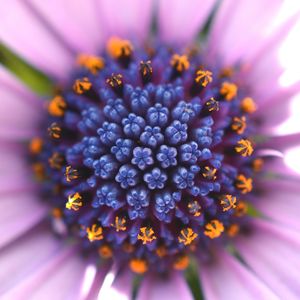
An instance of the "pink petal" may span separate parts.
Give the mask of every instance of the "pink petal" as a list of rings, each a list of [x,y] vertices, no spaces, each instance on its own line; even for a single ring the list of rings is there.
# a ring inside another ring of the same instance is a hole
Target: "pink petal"
[[[14,77],[4,69],[0,67],[0,96],[1,100],[0,105],[0,138],[11,139],[25,139],[34,136],[37,132],[37,122],[40,120],[41,116],[42,101],[37,99],[37,97],[26,88]]]
[[[190,43],[195,36],[200,32],[201,28],[211,12],[213,7],[216,2],[215,0],[208,0],[204,1],[200,0],[192,0],[187,2],[179,0],[167,1],[169,0],[163,0],[158,2],[158,10],[159,34],[163,41],[170,43]]]
[[[94,53],[100,48],[102,35],[99,19],[99,17],[96,13],[96,5],[94,1],[77,0],[75,3],[73,0],[53,0],[49,1],[29,0],[29,2],[32,6],[49,26],[66,42],[67,42],[69,46],[77,52],[83,52]]]
[[[23,235],[22,237],[0,250],[0,283],[1,281],[0,290],[0,295],[17,285],[23,280],[42,266],[54,255],[62,248],[59,242],[55,239],[48,226],[42,225],[28,233]]]
[[[153,0],[146,0],[142,1],[138,0],[97,0],[98,6],[99,18],[101,22],[101,27],[105,28],[105,37],[108,38],[115,35],[140,41],[144,40],[148,35],[150,31],[150,27],[152,15]]]
[[[300,132],[297,133],[284,135],[278,135],[269,137],[267,142],[265,144],[264,142],[264,147],[278,150],[279,151],[283,152],[296,146],[299,146],[300,144]]]
[[[199,269],[201,283],[206,300],[225,300],[229,299],[234,300],[238,300],[267,299],[271,300],[279,299],[269,288],[248,269],[244,266],[235,258],[225,252],[218,253],[218,258],[210,265],[202,264]]]
[[[265,283],[269,285],[275,293],[279,295],[280,299],[287,299],[294,300],[299,299],[300,291],[299,279],[300,277],[300,237],[299,233],[282,226],[267,221],[259,220],[255,220],[253,223],[253,232],[248,235],[250,236],[241,237],[236,243],[237,250],[245,261]]]
[[[62,79],[69,74],[67,73],[72,65],[72,57],[70,52],[48,27],[38,17],[27,5],[25,1],[16,0],[12,0],[1,6],[0,15],[0,37],[1,41],[8,45],[10,48],[29,62],[43,71],[57,78]]]
[[[40,221],[46,217],[47,210],[45,206],[41,204],[32,193],[25,193],[18,192],[16,193],[12,193],[1,195],[0,203],[1,207],[0,220],[0,248],[24,234],[29,230],[39,223]]]
[[[274,20],[274,16],[278,13],[283,1],[281,0],[264,0],[257,2],[250,0],[240,1],[228,0],[222,2],[214,21],[209,37],[209,48],[210,56],[213,60],[217,56],[221,57],[227,64],[231,64],[248,55],[248,52],[253,50],[264,42],[264,36],[268,31]]]
[[[164,278],[156,276],[143,278],[144,279],[138,292],[137,300],[146,300],[169,299],[177,299],[192,300],[193,297],[182,274],[175,272],[168,278]]]

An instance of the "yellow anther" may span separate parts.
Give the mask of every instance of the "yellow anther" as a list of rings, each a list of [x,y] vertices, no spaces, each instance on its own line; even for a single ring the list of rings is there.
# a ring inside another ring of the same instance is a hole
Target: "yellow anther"
[[[45,168],[43,164],[38,162],[32,165],[32,167],[34,174],[36,180],[40,181],[44,180],[46,176],[45,175]]]
[[[67,166],[65,172],[65,177],[67,182],[71,182],[71,181],[79,178],[79,174],[77,170],[72,168],[71,166]]]
[[[219,103],[220,102],[216,101],[213,97],[209,99],[205,104],[206,107],[209,112],[215,111],[219,111]]]
[[[197,238],[198,234],[194,232],[191,228],[185,228],[180,231],[180,235],[178,236],[178,240],[179,242],[184,244],[185,245],[189,245]]]
[[[111,247],[108,245],[103,245],[99,247],[98,252],[101,257],[105,259],[108,259],[112,257],[113,253]]]
[[[244,98],[241,102],[240,106],[243,111],[247,113],[254,113],[257,109],[257,107],[254,101],[251,97],[247,97],[245,98]]]
[[[232,224],[227,228],[226,233],[229,235],[227,236],[234,237],[239,233],[240,229],[239,225],[237,224]]]
[[[199,70],[196,72],[196,76],[195,81],[201,85],[202,87],[206,87],[207,85],[213,81],[212,74],[212,72],[207,70]]]
[[[123,57],[128,57],[132,54],[133,48],[132,43],[131,45],[130,41],[121,39],[116,37],[113,37],[108,41],[107,46],[107,51],[111,57],[117,59]]]
[[[227,194],[227,195],[222,196],[220,202],[221,205],[223,209],[223,212],[227,211],[236,207],[236,197],[235,197],[231,195]]]
[[[96,75],[100,70],[104,68],[104,62],[103,58],[96,56],[84,54],[80,54],[77,58],[77,62],[79,65],[84,67],[89,70],[92,74]]]
[[[242,174],[241,174],[237,176],[236,181],[237,179],[236,186],[239,190],[240,189],[242,194],[244,194],[248,193],[252,191],[252,178],[247,178]]]
[[[62,134],[62,130],[60,126],[56,123],[52,123],[48,129],[48,133],[50,137],[56,139],[60,139]]]
[[[229,78],[233,76],[234,70],[230,67],[226,67],[222,69],[219,75],[220,78],[228,77]]]
[[[197,217],[201,215],[201,206],[199,204],[195,199],[194,201],[192,201],[188,203],[188,207],[189,213],[196,217]]]
[[[167,248],[166,250],[165,246],[159,246],[156,250],[157,257],[158,256],[161,258],[166,256],[167,254]]]
[[[241,217],[245,215],[248,211],[248,207],[247,203],[243,201],[239,201],[236,206],[235,210],[235,214],[237,217]]]
[[[255,159],[254,159],[252,163],[252,167],[255,172],[260,172],[262,169],[264,163],[263,159],[259,158]]]
[[[60,154],[56,152],[54,152],[50,158],[48,160],[50,167],[54,169],[59,169],[57,170],[61,169],[65,161],[63,156]]]
[[[187,56],[186,55],[182,55],[174,54],[171,59],[170,63],[171,65],[176,71],[181,72],[185,71],[185,70],[189,69],[190,64]]]
[[[143,61],[140,62],[140,73],[143,83],[145,84],[150,81],[152,77],[153,69],[151,65],[151,61],[149,60],[145,62]]]
[[[210,166],[205,166],[203,171],[202,173],[203,177],[209,180],[214,180],[216,179],[216,175],[217,169],[209,167]]]
[[[234,100],[232,99],[237,96],[238,88],[236,84],[228,82],[223,82],[223,83],[220,90],[220,94],[228,101]]]
[[[81,206],[82,208],[83,202],[80,200],[82,200],[82,196],[77,192],[74,194],[72,194],[68,196],[68,200],[65,206],[67,209],[71,210],[78,211]]]
[[[136,273],[138,274],[142,274],[146,272],[148,269],[148,264],[146,260],[142,259],[134,258],[135,259],[131,259],[129,265],[131,270]]]
[[[217,238],[222,234],[224,230],[224,226],[223,223],[218,220],[213,220],[211,221],[205,225],[205,229],[204,234],[210,238],[212,239]]]
[[[125,225],[126,225],[126,219],[123,217],[121,218],[117,216],[116,218],[115,216],[115,221],[111,226],[115,228],[116,232],[123,231],[125,231],[127,229]]]
[[[81,79],[76,79],[74,85],[73,83],[73,88],[74,92],[78,94],[82,94],[90,90],[92,86],[92,84],[87,77],[85,77]]]
[[[179,257],[175,260],[175,261],[173,265],[174,269],[179,270],[185,270],[188,266],[190,261],[188,256],[187,255],[183,255]]]
[[[235,148],[236,152],[241,154],[244,157],[249,156],[254,152],[252,144],[249,140],[245,139],[242,139],[237,142],[237,146]]]
[[[29,145],[29,149],[32,154],[39,154],[41,152],[43,145],[43,140],[41,138],[37,138],[37,137],[31,140]]]
[[[236,131],[239,134],[243,134],[245,130],[247,125],[246,124],[246,120],[245,116],[241,116],[243,117],[235,117],[234,116],[233,121],[231,125],[232,130]]]
[[[87,238],[88,238],[90,242],[98,241],[103,239],[103,230],[101,226],[94,224],[90,227],[86,228]]]
[[[123,76],[120,74],[114,75],[116,74],[112,74],[111,77],[106,80],[107,85],[108,84],[113,88],[118,88],[122,86],[123,84]]]
[[[144,227],[140,228],[140,233],[138,235],[138,240],[139,240],[143,241],[143,244],[147,244],[151,242],[156,239],[157,239],[153,230],[151,227]]]
[[[52,116],[58,117],[62,117],[63,116],[67,105],[66,104],[65,100],[60,96],[56,96],[49,102],[48,107],[48,113]]]
[[[59,219],[61,218],[63,214],[62,215],[62,210],[58,208],[53,208],[51,214],[54,218]]]

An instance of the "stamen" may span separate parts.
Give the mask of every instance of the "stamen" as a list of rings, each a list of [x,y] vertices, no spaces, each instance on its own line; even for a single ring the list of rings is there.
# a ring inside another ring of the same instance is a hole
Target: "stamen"
[[[226,231],[228,235],[228,236],[233,237],[234,237],[239,233],[240,229],[239,225],[237,224],[231,224],[227,229]]]
[[[166,256],[167,254],[167,249],[163,246],[159,246],[156,250],[157,257],[158,256],[161,258]]]
[[[234,72],[233,68],[230,67],[227,67],[223,68],[220,72],[219,77],[222,78],[227,78],[225,77],[229,78],[233,76]]]
[[[122,247],[124,251],[124,252],[128,253],[132,253],[135,249],[135,247],[131,244],[129,242],[125,242]]]
[[[252,191],[252,178],[247,178],[242,174],[241,174],[237,176],[237,178],[236,187],[241,190],[241,193],[244,194],[248,193]]]
[[[79,178],[79,174],[77,170],[72,168],[71,166],[67,166],[65,172],[65,177],[67,182],[70,182],[74,180]]]
[[[73,87],[74,92],[80,95],[90,90],[92,86],[92,84],[89,80],[89,78],[85,77],[81,79],[77,79],[74,84]]]
[[[87,237],[88,238],[90,242],[99,241],[97,240],[102,240],[104,238],[103,233],[103,228],[96,224],[94,224],[90,227],[89,227],[86,229]]]
[[[234,97],[236,97],[238,89],[237,85],[229,82],[223,82],[223,83],[220,90],[220,94],[228,101],[232,101]]]
[[[221,235],[224,230],[224,228],[223,223],[218,220],[213,220],[211,221],[205,225],[205,229],[204,234],[210,238],[212,239],[217,238]]]
[[[114,37],[110,39],[107,44],[107,50],[109,54],[112,58],[117,59],[124,57],[130,57],[132,53],[133,49],[133,47],[130,41],[121,39],[116,37]]]
[[[126,231],[127,227],[126,229],[125,223],[126,225],[126,220],[125,218],[121,218],[117,216],[116,218],[115,216],[115,222],[112,224],[110,225],[116,229],[116,232],[122,231]]]
[[[209,167],[210,166],[206,166],[205,165],[204,170],[202,173],[203,177],[209,180],[216,180],[217,177],[215,176],[217,171],[217,169]]]
[[[233,121],[231,125],[231,128],[239,134],[243,134],[246,128],[246,120],[245,116],[241,116],[243,117],[235,117],[234,116]]]
[[[254,160],[252,163],[252,167],[255,172],[259,172],[261,171],[264,164],[264,163],[263,159],[259,158],[255,159]]]
[[[237,146],[235,148],[236,152],[241,154],[243,157],[250,156],[253,152],[253,148],[252,144],[249,140],[245,139],[241,139],[241,140],[237,142]]]
[[[103,245],[99,247],[98,252],[101,257],[105,259],[108,259],[112,257],[113,253],[111,247],[108,245]]]
[[[195,81],[201,85],[202,87],[206,87],[207,85],[213,81],[212,74],[212,72],[207,70],[199,70],[196,72],[196,76]]]
[[[123,76],[120,74],[114,75],[116,74],[112,74],[111,77],[106,80],[106,82],[117,94],[121,94],[123,89]]]
[[[97,75],[98,72],[104,68],[104,59],[100,57],[91,55],[84,54],[80,54],[77,59],[77,63],[81,66],[82,66],[89,70],[93,75]]]
[[[32,167],[36,180],[41,181],[42,181],[46,178],[45,173],[45,168],[43,164],[38,162],[32,165]]]
[[[140,72],[143,83],[144,84],[145,84],[151,81],[152,77],[153,69],[151,65],[151,61],[149,60],[145,62],[143,61],[140,62]]]
[[[257,107],[253,99],[249,97],[244,98],[241,102],[241,106],[240,104],[242,110],[247,113],[251,113],[250,114],[255,112],[257,108]]]
[[[218,111],[219,111],[219,103],[220,102],[216,101],[213,97],[211,98],[205,103],[205,107],[209,112]]]
[[[80,207],[82,207],[83,204],[81,195],[77,192],[76,193],[68,196],[68,200],[65,206],[67,209],[71,210],[78,211]]]
[[[179,234],[178,240],[179,242],[184,244],[185,246],[190,244],[194,241],[193,240],[197,238],[198,234],[193,231],[193,229],[189,228],[185,228],[180,231],[180,236]]]
[[[235,214],[237,217],[241,217],[248,213],[248,207],[247,203],[243,201],[239,201],[236,206],[235,210]]]
[[[188,206],[189,212],[189,213],[195,216],[196,217],[200,216],[201,214],[201,207],[197,201],[196,200],[189,202]]]
[[[65,162],[65,161],[64,157],[60,154],[56,152],[54,152],[50,158],[48,160],[49,164],[51,168],[60,170],[64,164]]]
[[[182,55],[174,54],[171,59],[170,63],[173,68],[178,72],[181,73],[189,68],[190,64],[187,56],[186,55]]]
[[[189,261],[190,261],[188,256],[187,255],[183,255],[179,257],[175,260],[175,261],[173,265],[174,269],[179,270],[184,270],[188,267],[189,263]]]
[[[56,123],[52,123],[48,129],[48,133],[51,138],[56,139],[60,139],[62,134],[62,130],[60,126]]]
[[[57,208],[53,208],[51,214],[54,218],[59,219],[63,216],[62,211],[61,209]]]
[[[61,117],[63,116],[67,105],[66,104],[65,100],[60,96],[55,96],[50,102],[48,105],[48,113],[53,116],[57,117]]]
[[[151,242],[156,239],[157,239],[153,230],[151,227],[144,227],[140,228],[140,233],[138,235],[138,240],[139,240],[143,241],[143,244],[147,244]]]
[[[146,261],[147,260],[135,258],[130,260],[130,264],[129,265],[132,271],[138,274],[142,274],[146,272],[148,269],[148,265]]]
[[[34,138],[30,141],[29,149],[32,154],[38,154],[42,151],[43,145],[43,140],[40,138],[36,138],[38,137]]]
[[[224,195],[221,199],[220,203],[223,209],[223,213],[224,212],[236,207],[236,197],[235,197],[231,195],[227,194],[228,195]]]

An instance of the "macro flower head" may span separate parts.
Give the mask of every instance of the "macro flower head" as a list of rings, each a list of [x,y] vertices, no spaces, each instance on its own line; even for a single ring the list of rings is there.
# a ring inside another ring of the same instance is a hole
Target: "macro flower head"
[[[299,8],[284,14],[288,1],[280,0],[242,1],[166,0],[85,0],[11,0],[1,6],[0,19],[1,62],[0,73],[0,159],[1,181],[0,294],[3,299],[54,299],[107,300],[208,299],[298,299],[300,294],[299,174],[291,164],[290,150],[299,145],[300,137],[296,121],[292,133],[280,131],[291,120],[290,105],[300,90],[299,77],[288,82],[289,74],[279,57],[283,42],[299,20]]]

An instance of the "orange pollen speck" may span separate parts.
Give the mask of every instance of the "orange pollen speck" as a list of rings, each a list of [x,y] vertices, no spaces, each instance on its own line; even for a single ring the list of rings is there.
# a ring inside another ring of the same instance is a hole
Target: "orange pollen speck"
[[[88,238],[90,242],[98,241],[103,239],[103,231],[102,227],[99,226],[95,224],[94,224],[90,227],[86,228],[87,238]]]
[[[188,245],[192,243],[198,236],[198,234],[194,232],[191,228],[185,228],[180,231],[180,236],[179,234],[178,240],[179,242],[185,244],[183,245]]]
[[[151,65],[151,61],[149,60],[145,62],[143,61],[140,62],[140,70],[143,77],[144,75],[144,77],[152,74],[153,73],[153,69]]]
[[[43,142],[41,138],[34,138],[30,141],[29,148],[30,152],[33,154],[39,154],[41,151],[43,146]]]
[[[50,167],[54,169],[59,169],[57,170],[61,169],[64,163],[64,157],[60,154],[56,152],[54,152],[50,158],[48,160]]]
[[[209,112],[215,111],[219,111],[219,102],[212,97],[205,103],[205,104]]]
[[[73,87],[74,92],[81,95],[82,94],[90,90],[92,86],[92,84],[87,77],[83,77],[85,78],[75,80]]]
[[[111,247],[107,245],[103,245],[99,247],[98,252],[101,257],[105,259],[111,258],[113,254]]]
[[[184,270],[188,267],[189,263],[189,261],[190,261],[188,256],[187,255],[183,255],[176,259],[173,265],[174,269],[179,270]]]
[[[197,201],[195,200],[188,203],[189,214],[190,213],[196,217],[197,217],[201,215],[201,207]]]
[[[241,217],[245,215],[248,211],[248,207],[247,203],[243,201],[239,201],[236,206],[235,210],[235,214],[237,217]]]
[[[112,76],[106,80],[107,85],[108,84],[113,88],[119,87],[122,86],[123,82],[123,76],[121,74],[117,74],[117,75],[112,74]]]
[[[213,220],[211,221],[205,225],[205,229],[204,234],[210,238],[212,239],[217,238],[221,235],[224,230],[224,228],[223,223],[222,223],[218,220]]]
[[[230,67],[225,67],[227,68],[223,68],[220,73],[219,76],[221,78],[228,77],[232,77],[234,72],[234,70]]]
[[[139,274],[141,274],[145,273],[148,269],[148,265],[146,261],[147,260],[142,259],[134,258],[136,259],[131,259],[129,265],[131,270],[136,273]]]
[[[161,258],[167,255],[167,251],[165,247],[163,246],[159,246],[156,250],[157,257],[158,256]]]
[[[227,228],[226,233],[229,235],[227,236],[234,237],[239,233],[240,229],[239,225],[237,224],[232,224]]]
[[[259,158],[258,158],[254,160],[252,164],[252,167],[255,172],[257,172],[261,171],[264,163],[263,159]]]
[[[203,177],[209,180],[214,180],[216,179],[216,175],[217,169],[209,167],[210,166],[206,166],[205,165],[204,170],[202,173]]]
[[[221,199],[220,203],[222,207],[224,212],[236,207],[236,197],[235,197],[231,195],[227,194],[228,195],[224,195]]]
[[[67,106],[65,100],[60,96],[56,96],[49,102],[48,107],[48,111],[51,116],[60,117],[62,117]]]
[[[127,229],[125,225],[126,225],[126,219],[124,218],[119,218],[118,216],[116,217],[115,218],[115,222],[112,224],[110,225],[116,229],[116,232],[123,231],[125,231]]]
[[[48,129],[48,133],[50,137],[56,139],[60,139],[62,134],[62,130],[60,126],[56,123],[52,123]]]
[[[113,37],[108,41],[107,46],[107,50],[110,56],[113,58],[117,59],[123,57],[128,57],[132,54],[133,48],[132,43],[131,45],[130,41],[121,39],[116,37]]]
[[[53,217],[57,219],[61,218],[63,214],[62,213],[61,209],[57,208],[53,208],[52,213],[51,213]]]
[[[45,168],[43,164],[37,162],[32,165],[32,167],[36,180],[41,181],[45,179]]]
[[[150,227],[144,227],[140,228],[140,233],[138,235],[138,240],[144,241],[143,242],[143,244],[147,244],[151,242],[156,239],[157,239],[152,228]]]
[[[198,83],[200,83],[202,87],[206,87],[207,85],[213,81],[212,74],[212,72],[207,70],[199,70],[196,72],[196,76],[195,81]]]
[[[65,172],[65,177],[67,182],[71,182],[71,181],[79,178],[79,174],[77,170],[72,168],[71,166],[67,166]]]
[[[182,72],[186,70],[189,69],[190,64],[187,56],[186,55],[182,55],[174,54],[171,59],[170,63],[173,68],[177,70],[175,71]]]
[[[237,179],[236,186],[239,190],[240,189],[242,194],[244,194],[248,193],[252,191],[252,178],[247,178],[242,174],[241,174],[237,176],[236,181]]]
[[[249,156],[254,152],[252,144],[249,140],[245,139],[242,139],[237,142],[237,146],[235,148],[236,152],[241,154],[244,157]]]
[[[243,111],[247,113],[254,113],[257,109],[257,107],[254,101],[251,97],[247,97],[245,98],[244,98],[241,102],[240,106]]]
[[[92,74],[96,75],[100,70],[104,68],[104,62],[103,58],[96,56],[84,54],[80,54],[77,59],[77,63],[81,66],[82,66],[89,70]]]
[[[223,83],[220,90],[220,94],[228,101],[234,100],[232,99],[237,96],[238,89],[237,85],[229,82],[223,82]]]
[[[247,126],[246,124],[246,120],[245,116],[241,116],[243,117],[235,117],[234,116],[233,121],[231,125],[232,130],[236,131],[239,134],[243,134]]]
[[[81,195],[78,192],[74,194],[68,196],[68,200],[65,206],[67,209],[71,210],[78,211],[80,207],[82,207],[83,204]]]

